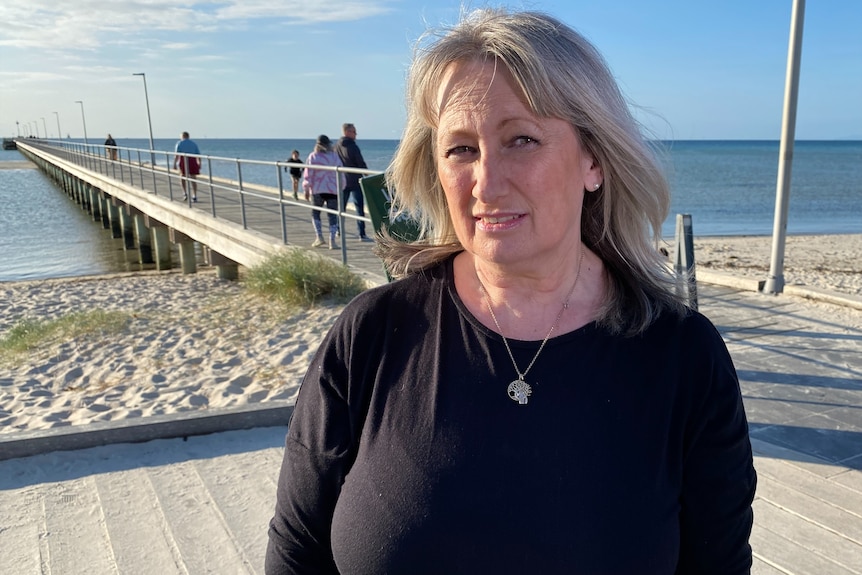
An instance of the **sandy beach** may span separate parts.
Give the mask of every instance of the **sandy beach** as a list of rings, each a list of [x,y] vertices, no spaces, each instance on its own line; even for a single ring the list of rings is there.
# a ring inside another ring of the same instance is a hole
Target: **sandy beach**
[[[132,319],[120,333],[108,336],[95,335],[49,344],[0,363],[0,433],[178,412],[222,408],[279,399],[293,399],[310,358],[341,307],[321,306],[294,314],[249,294],[241,284],[218,279],[210,270],[189,275],[177,273],[147,273],[89,278],[0,283],[0,338],[22,319],[56,319],[66,314],[96,310],[129,312]]]
[[[791,235],[786,238],[784,265],[785,284],[809,286],[851,295],[862,295],[862,234],[844,235]],[[751,278],[765,280],[770,268],[772,244],[772,236],[736,236],[732,237],[714,237],[694,238],[696,268]]]
[[[71,313],[97,310],[125,312],[130,317],[124,328],[111,336],[91,335],[67,341],[49,341],[38,348],[0,361],[0,434],[196,410],[208,410],[294,398],[311,356],[342,307],[330,304],[292,313],[250,294],[241,283],[219,280],[209,269],[191,275],[152,272],[85,278],[0,283],[0,339],[21,321],[55,319]],[[789,236],[785,259],[785,284],[802,285],[862,297],[862,235]],[[769,237],[695,238],[696,268],[741,277],[765,279],[769,268],[772,241]],[[813,301],[809,305],[829,308],[836,321],[862,328],[862,311]]]

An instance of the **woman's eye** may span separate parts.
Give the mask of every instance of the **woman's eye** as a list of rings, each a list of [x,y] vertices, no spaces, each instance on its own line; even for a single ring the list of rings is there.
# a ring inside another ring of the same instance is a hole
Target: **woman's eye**
[[[515,146],[520,146],[538,143],[537,140],[529,136],[522,136],[515,137],[514,142]]]
[[[450,148],[446,150],[445,157],[448,158],[452,156],[457,156],[461,155],[475,151],[475,148],[466,145],[464,146],[457,146]]]

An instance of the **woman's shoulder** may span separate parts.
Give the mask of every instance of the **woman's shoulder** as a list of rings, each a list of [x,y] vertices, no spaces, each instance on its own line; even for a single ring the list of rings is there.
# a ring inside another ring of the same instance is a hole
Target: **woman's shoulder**
[[[690,308],[684,310],[681,314],[670,310],[663,310],[647,331],[647,333],[652,332],[662,337],[675,337],[690,338],[702,342],[706,339],[721,338],[715,325],[701,312]]]
[[[717,360],[721,361],[729,355],[724,339],[719,330],[708,317],[695,310],[689,309],[682,315],[670,312],[662,313],[639,337],[648,348],[672,358],[676,361],[698,365],[711,364]]]
[[[333,165],[338,156],[334,151],[331,150],[327,151],[315,150],[310,153],[306,162],[308,164],[329,165]]]
[[[445,289],[446,276],[445,263],[441,263],[398,280],[366,290],[358,295],[345,307],[344,314],[355,317],[366,315],[378,317],[382,314],[386,315],[401,314],[408,308],[426,307],[433,299],[431,295]]]

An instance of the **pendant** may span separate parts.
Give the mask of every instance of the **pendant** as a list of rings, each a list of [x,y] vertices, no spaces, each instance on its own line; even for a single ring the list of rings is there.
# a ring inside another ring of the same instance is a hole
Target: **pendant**
[[[528,402],[528,397],[532,394],[531,386],[522,379],[513,380],[509,385],[507,389],[508,394],[511,399],[518,402],[521,405],[526,405]]]

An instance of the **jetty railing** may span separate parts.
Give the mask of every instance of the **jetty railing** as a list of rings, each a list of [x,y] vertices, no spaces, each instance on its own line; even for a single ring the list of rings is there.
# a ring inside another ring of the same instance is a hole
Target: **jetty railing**
[[[199,159],[201,168],[196,180],[198,196],[205,193],[210,214],[215,218],[239,208],[240,222],[244,229],[249,229],[249,208],[277,213],[281,224],[282,243],[289,244],[287,207],[298,208],[308,212],[309,218],[304,223],[310,228],[312,210],[335,214],[339,220],[342,260],[347,265],[346,222],[360,220],[371,224],[371,217],[358,215],[352,205],[342,210],[344,178],[348,172],[363,176],[381,174],[375,170],[290,163],[283,161],[267,161],[206,155],[182,154],[186,157]],[[174,152],[58,140],[28,140],[28,144],[127,185],[176,201],[183,201],[193,208],[193,193],[184,194],[183,187],[191,187],[193,179],[173,168]],[[301,196],[294,198],[292,183],[288,171],[292,167],[335,171],[338,183],[339,199],[337,210],[313,206]]]

